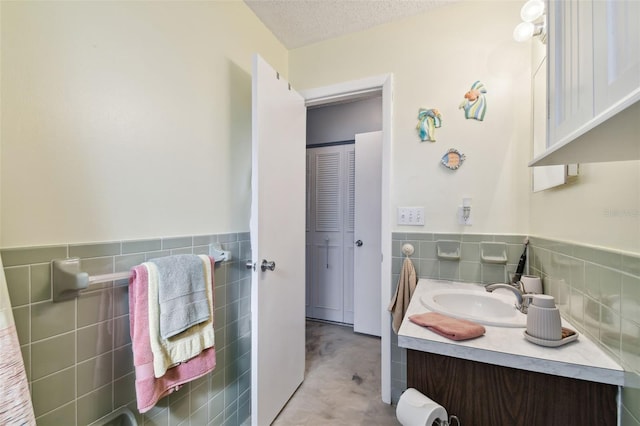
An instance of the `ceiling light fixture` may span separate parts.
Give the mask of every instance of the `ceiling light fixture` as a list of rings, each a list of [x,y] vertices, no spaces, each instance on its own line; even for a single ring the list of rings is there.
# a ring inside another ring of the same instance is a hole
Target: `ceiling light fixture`
[[[546,43],[546,17],[544,14],[545,8],[545,4],[543,0],[528,0],[521,9],[521,16],[522,22],[515,27],[513,34],[514,39],[519,42],[523,42],[528,40],[535,36],[541,36],[540,39],[542,43]]]

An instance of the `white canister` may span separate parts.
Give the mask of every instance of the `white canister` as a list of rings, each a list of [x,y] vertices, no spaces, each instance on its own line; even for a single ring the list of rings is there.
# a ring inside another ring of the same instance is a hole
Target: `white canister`
[[[562,325],[559,310],[555,305],[554,297],[547,295],[537,295],[533,295],[531,306],[528,307],[527,318],[527,334],[538,339],[553,341],[561,340],[562,336]]]
[[[542,283],[541,278],[533,275],[522,275],[521,280],[523,293],[528,293],[539,294],[543,293]]]

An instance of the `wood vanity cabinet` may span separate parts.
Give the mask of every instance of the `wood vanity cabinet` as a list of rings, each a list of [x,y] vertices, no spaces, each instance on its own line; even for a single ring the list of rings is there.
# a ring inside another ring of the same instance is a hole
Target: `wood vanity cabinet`
[[[521,370],[408,349],[407,354],[407,385],[418,390],[444,407],[449,415],[456,415],[464,426],[487,426],[491,425],[510,426],[537,426],[560,425],[564,426],[617,425],[617,411],[616,398],[618,390],[617,386]]]

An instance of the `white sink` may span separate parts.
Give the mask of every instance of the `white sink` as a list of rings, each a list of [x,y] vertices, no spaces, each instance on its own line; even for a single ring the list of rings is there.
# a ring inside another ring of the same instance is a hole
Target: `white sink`
[[[430,310],[457,318],[465,319],[487,325],[505,327],[526,327],[526,315],[515,308],[515,295],[491,293],[471,290],[450,289],[448,290],[435,290],[421,296],[420,300],[422,304]]]

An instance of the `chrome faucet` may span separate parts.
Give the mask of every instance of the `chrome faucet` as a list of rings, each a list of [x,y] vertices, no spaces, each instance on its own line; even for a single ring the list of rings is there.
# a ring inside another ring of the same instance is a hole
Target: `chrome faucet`
[[[496,283],[485,286],[485,290],[488,292],[492,292],[497,289],[507,289],[513,292],[516,297],[517,301],[515,307],[521,312],[526,314],[528,309],[529,302],[531,298],[524,295],[518,283],[514,284]]]

